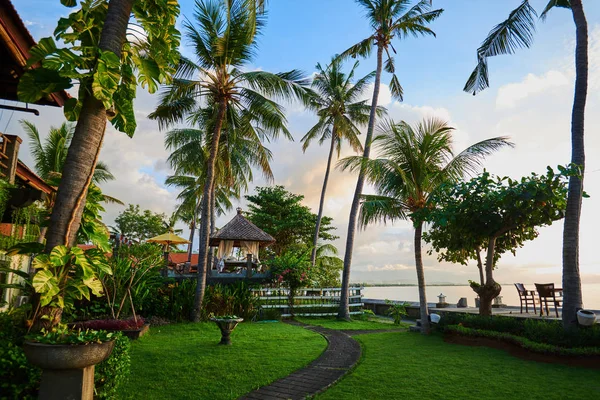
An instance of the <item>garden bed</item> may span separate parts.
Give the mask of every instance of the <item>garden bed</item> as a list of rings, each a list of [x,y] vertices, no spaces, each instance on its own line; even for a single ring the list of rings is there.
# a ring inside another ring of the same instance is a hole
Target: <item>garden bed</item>
[[[479,332],[466,334],[451,330],[447,330],[444,336],[444,341],[447,343],[478,347],[485,347],[503,350],[515,357],[526,360],[544,363],[557,364],[562,364],[575,367],[580,367],[600,369],[600,354],[576,355],[572,355],[564,354],[564,350],[573,350],[556,348],[554,352],[550,349],[535,349],[526,347],[516,338],[510,338],[508,335],[504,337],[487,337]]]

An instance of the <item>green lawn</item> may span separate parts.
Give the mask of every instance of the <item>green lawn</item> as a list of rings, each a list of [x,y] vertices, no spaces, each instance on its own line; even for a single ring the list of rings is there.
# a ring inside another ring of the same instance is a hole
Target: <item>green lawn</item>
[[[132,365],[129,382],[121,389],[119,399],[234,399],[254,389],[272,382],[306,365],[319,356],[326,347],[326,341],[322,336],[302,328],[280,323],[241,323],[231,335],[232,346],[219,346],[220,332],[214,323],[193,324],[181,324],[153,327],[148,335],[132,343],[131,357]]]
[[[357,337],[363,348],[363,356],[357,368],[333,387],[318,397],[318,399],[499,399],[549,400],[554,399],[600,399],[600,371],[553,364],[538,363],[515,358],[504,351],[482,347],[472,347],[445,343],[439,335],[426,337],[416,333],[399,332],[362,335]]]
[[[368,320],[353,320],[349,322],[348,321],[338,320],[334,317],[328,318],[297,318],[295,319],[306,324],[315,325],[336,330],[370,330],[393,329],[407,329],[409,325],[407,324],[395,325],[391,320],[380,318],[372,318]]]

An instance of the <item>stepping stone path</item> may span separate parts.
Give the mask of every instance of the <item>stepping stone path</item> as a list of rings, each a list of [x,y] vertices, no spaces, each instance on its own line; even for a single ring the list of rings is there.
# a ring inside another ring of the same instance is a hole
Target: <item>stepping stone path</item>
[[[358,334],[388,332],[398,330],[361,330],[349,331],[333,330],[321,327],[308,325],[290,320],[289,324],[300,326],[318,333],[325,337],[328,342],[328,347],[322,355],[306,367],[296,371],[286,377],[280,379],[269,385],[260,388],[240,398],[244,400],[249,399],[255,400],[296,399],[304,399],[325,390],[336,382],[354,367],[361,357],[361,348],[358,342],[350,337]]]

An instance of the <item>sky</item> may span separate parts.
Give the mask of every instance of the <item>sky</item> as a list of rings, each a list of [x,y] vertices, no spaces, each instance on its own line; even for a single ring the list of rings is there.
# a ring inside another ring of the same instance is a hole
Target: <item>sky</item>
[[[390,118],[414,123],[431,116],[444,119],[455,128],[454,143],[457,153],[470,144],[492,137],[508,135],[517,147],[501,150],[485,160],[485,168],[494,174],[516,178],[535,172],[543,173],[547,166],[566,165],[570,159],[570,117],[573,97],[575,30],[570,11],[554,9],[544,22],[538,21],[534,45],[511,56],[495,57],[489,60],[490,88],[475,97],[461,91],[476,62],[476,49],[492,27],[504,19],[521,0],[434,0],[434,8],[444,8],[442,16],[431,25],[437,36],[394,41],[398,76],[404,89],[404,103],[393,100],[388,90],[389,75],[383,74],[379,104],[387,107]],[[268,4],[268,18],[256,57],[247,68],[278,72],[300,69],[310,76],[318,63],[327,64],[333,56],[369,35],[369,26],[360,7],[353,0],[270,0]],[[147,116],[156,107],[157,97],[139,88],[135,106],[138,129],[132,140],[109,126],[100,158],[109,165],[117,180],[102,185],[103,191],[124,201],[158,212],[171,213],[177,204],[177,190],[165,186],[164,180],[171,172],[163,144],[164,134]],[[586,162],[585,189],[591,197],[584,200],[581,221],[580,266],[583,283],[600,283],[600,262],[594,250],[600,216],[600,140],[598,136],[600,95],[600,1],[584,1],[589,28],[590,79],[586,118]],[[354,247],[351,280],[357,282],[384,282],[415,283],[413,231],[409,222],[400,222],[389,225],[374,225],[358,232]],[[305,196],[304,203],[316,212],[326,164],[327,148],[314,145],[303,154],[299,140],[316,121],[316,116],[296,104],[287,104],[288,126],[296,141],[279,140],[266,145],[274,154],[272,165],[276,183]],[[541,229],[539,237],[518,250],[516,256],[504,255],[498,263],[494,278],[501,283],[561,282],[562,221]],[[331,173],[324,213],[333,218],[339,239],[334,243],[343,254],[350,206],[356,182],[355,175],[336,170]],[[57,0],[11,0],[36,40],[51,35],[57,20],[70,12]],[[464,283],[478,276],[475,264],[464,266],[438,262],[434,253],[424,257],[426,280],[430,283]],[[0,116],[0,131],[25,137],[18,120],[25,118],[35,123],[42,133],[64,121],[62,110],[50,107],[38,107],[41,116],[3,112]],[[110,226],[123,207],[109,204],[103,220]],[[375,70],[375,59],[360,60],[357,77]],[[193,19],[194,1],[180,0],[183,18]],[[256,173],[251,189],[269,184]],[[32,165],[25,139],[20,157]],[[531,0],[534,9],[542,11],[546,0]],[[217,219],[221,227],[234,215],[234,211]],[[181,51],[188,56],[194,55],[184,38]],[[351,149],[345,148],[341,156],[352,155]],[[246,203],[243,199],[233,204],[245,208]]]

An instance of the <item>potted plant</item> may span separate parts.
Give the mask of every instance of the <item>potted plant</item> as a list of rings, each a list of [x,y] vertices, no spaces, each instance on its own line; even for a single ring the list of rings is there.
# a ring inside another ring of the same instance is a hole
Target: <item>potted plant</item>
[[[230,336],[231,333],[239,323],[243,321],[243,318],[240,318],[234,315],[226,315],[224,316],[213,317],[209,319],[216,323],[219,328],[221,332],[221,338],[220,345],[231,345],[231,341]]]
[[[596,317],[595,313],[591,311],[587,310],[578,310],[577,315],[578,323],[583,326],[591,326],[595,323]]]
[[[55,398],[92,399],[94,387],[94,365],[106,359],[111,353],[114,345],[112,334],[104,331],[72,330],[61,324],[63,310],[72,308],[75,300],[90,299],[91,294],[102,296],[102,285],[98,278],[100,272],[110,274],[111,270],[102,251],[92,249],[85,252],[77,247],[70,248],[61,245],[56,247],[48,254],[39,254],[34,258],[32,266],[36,271],[30,283],[37,295],[36,303],[32,317],[29,321],[29,334],[23,348],[28,361],[42,369],[42,377],[40,389],[40,398]],[[40,253],[43,247],[37,244],[20,244],[11,250],[12,253]]]

